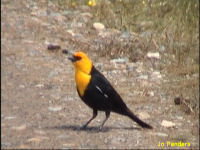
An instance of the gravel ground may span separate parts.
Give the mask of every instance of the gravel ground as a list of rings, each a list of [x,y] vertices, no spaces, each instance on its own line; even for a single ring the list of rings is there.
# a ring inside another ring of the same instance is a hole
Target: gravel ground
[[[158,144],[164,142],[164,148],[199,148],[198,118],[187,114],[174,104],[173,97],[167,95],[161,87],[164,83],[166,74],[162,74],[149,65],[153,60],[144,60],[134,63],[126,59],[113,59],[111,60],[107,57],[101,57],[96,50],[91,50],[95,45],[87,44],[98,36],[92,28],[88,29],[86,26],[91,17],[87,7],[83,7],[78,10],[70,11],[59,11],[55,5],[51,4],[47,7],[46,1],[35,1],[15,0],[11,1],[3,0],[1,10],[2,27],[1,38],[2,44],[1,59],[1,75],[2,79],[1,89],[2,93],[1,100],[1,148],[5,149],[28,148],[68,149],[69,148],[118,148],[123,149],[136,148],[161,148]],[[59,51],[54,53],[47,51],[47,47],[48,43],[55,43],[60,45],[64,48],[81,47],[85,50],[88,46],[91,49],[86,52],[93,61],[96,67],[106,76],[122,97],[131,110],[146,122],[153,126],[154,130],[146,130],[142,129],[128,118],[112,113],[101,132],[98,131],[98,127],[105,116],[101,111],[97,118],[90,124],[86,130],[80,130],[79,127],[85,123],[92,115],[92,110],[87,107],[79,98],[75,87],[73,75],[74,74],[72,64]],[[181,147],[179,146],[167,146],[167,141],[174,142],[190,143],[190,146]],[[163,120],[171,121],[166,123],[162,124]],[[95,33],[90,35],[89,30]]]

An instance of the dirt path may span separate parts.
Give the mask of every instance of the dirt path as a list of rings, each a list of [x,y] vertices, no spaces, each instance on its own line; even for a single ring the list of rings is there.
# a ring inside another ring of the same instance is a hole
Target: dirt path
[[[175,142],[190,143],[190,147],[186,146],[180,148],[196,148],[199,146],[198,139],[198,120],[191,115],[187,115],[178,109],[173,102],[173,98],[168,95],[160,88],[164,79],[154,76],[153,72],[148,69],[148,62],[132,63],[128,61],[121,64],[113,63],[108,58],[98,57],[97,51],[86,51],[90,57],[115,87],[129,107],[134,112],[155,128],[152,130],[145,130],[141,129],[133,122],[128,118],[112,113],[102,132],[98,132],[97,128],[104,117],[104,113],[99,113],[98,117],[90,124],[87,130],[79,130],[79,127],[87,121],[91,116],[92,112],[78,97],[74,83],[72,65],[63,55],[51,53],[46,50],[48,42],[56,43],[65,47],[78,47],[88,48],[86,43],[95,37],[89,36],[85,23],[91,18],[86,8],[74,11],[65,11],[59,12],[56,6],[52,5],[48,7],[50,14],[48,14],[46,1],[20,1],[16,0],[10,1],[2,0],[2,23],[1,21],[2,30],[1,34],[2,38],[1,64],[2,68],[1,72],[2,82],[1,89],[2,93],[1,100],[1,128],[2,132],[1,137],[1,148],[12,148],[55,148],[59,149],[68,148],[158,148],[159,142],[165,142],[165,148],[176,148],[171,146],[166,146],[166,141]],[[161,123],[164,119],[174,122],[175,126],[171,128],[162,127]],[[147,79],[143,74],[149,74],[150,78]],[[131,65],[133,70],[127,70]],[[136,73],[131,72],[136,70]]]

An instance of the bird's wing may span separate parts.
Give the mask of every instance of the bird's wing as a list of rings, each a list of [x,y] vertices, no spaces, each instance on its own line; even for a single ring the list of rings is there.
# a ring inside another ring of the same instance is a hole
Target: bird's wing
[[[91,81],[93,86],[95,86],[92,88],[96,88],[96,91],[100,92],[105,98],[106,99],[107,99],[109,104],[114,107],[117,108],[122,107],[126,107],[126,104],[125,104],[120,96],[112,86],[109,82],[104,76],[104,75],[99,72],[99,71],[94,68],[95,70],[94,69],[91,75],[92,75]]]

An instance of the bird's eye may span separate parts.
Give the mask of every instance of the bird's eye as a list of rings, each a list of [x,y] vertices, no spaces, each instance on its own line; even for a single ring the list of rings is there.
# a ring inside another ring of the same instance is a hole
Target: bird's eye
[[[81,57],[79,56],[74,56],[75,61],[77,61],[81,59]]]

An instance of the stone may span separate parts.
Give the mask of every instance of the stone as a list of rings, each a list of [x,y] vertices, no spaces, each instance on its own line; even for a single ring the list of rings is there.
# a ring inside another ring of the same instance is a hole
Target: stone
[[[167,137],[169,136],[165,133],[157,132],[159,133],[156,133],[157,136],[163,137]]]
[[[163,120],[161,124],[163,126],[167,128],[174,127],[176,124],[171,121]]]
[[[40,88],[44,87],[44,84],[39,84],[35,85],[35,87]]]
[[[147,55],[148,58],[151,58],[160,59],[160,55],[159,52],[148,52]]]
[[[59,111],[63,108],[59,106],[55,107],[48,107],[48,110],[54,112]]]
[[[71,30],[67,30],[67,31],[71,36],[75,36],[75,33]]]
[[[105,29],[105,26],[101,23],[97,22],[93,24],[93,28],[97,30],[97,31],[101,31]]]
[[[154,96],[154,92],[153,91],[149,91],[147,94],[147,95],[152,96]]]

